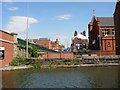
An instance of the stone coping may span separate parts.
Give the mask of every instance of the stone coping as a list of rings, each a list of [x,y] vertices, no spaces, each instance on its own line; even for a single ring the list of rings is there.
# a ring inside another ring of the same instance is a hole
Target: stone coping
[[[40,67],[44,69],[45,68],[51,68],[49,67],[56,68],[72,68],[83,67],[87,67],[100,66],[120,66],[120,63],[101,63],[97,64],[87,64],[73,65],[43,65]],[[30,65],[25,65],[23,66],[7,66],[0,68],[0,71],[15,70],[22,69],[28,69],[34,67]]]
[[[1,66],[0,71],[9,70],[14,70],[21,69],[25,69],[32,68],[32,66],[30,65],[25,65],[21,66],[8,66],[2,67]]]

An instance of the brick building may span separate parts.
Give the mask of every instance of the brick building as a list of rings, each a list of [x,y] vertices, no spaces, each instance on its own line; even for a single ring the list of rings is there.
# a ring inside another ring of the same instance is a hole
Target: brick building
[[[120,55],[120,0],[117,1],[119,2],[117,2],[114,14],[114,18],[115,28],[116,35],[115,33],[116,43],[116,54],[119,55]]]
[[[17,41],[17,37],[16,39],[17,34],[13,33],[9,33],[2,30],[0,30],[0,67],[2,67],[9,64],[12,60],[17,54],[16,49],[17,51],[17,44],[16,46]]]
[[[89,49],[93,50],[97,50],[106,51],[104,52],[108,51],[115,52],[116,48],[115,47],[115,34],[114,25],[114,21],[113,17],[99,17],[93,16],[92,20],[91,21],[88,26],[89,32]]]
[[[33,39],[33,42],[39,45],[41,45],[49,49],[56,50],[54,51],[59,51],[59,42],[57,38],[56,41],[51,41],[50,39],[46,38],[41,38],[39,39]]]
[[[72,40],[71,49],[72,52],[82,50],[83,49],[87,49],[88,43],[88,38],[86,36],[85,31],[81,32],[83,33],[77,34],[77,31],[75,31],[74,34],[74,36]]]

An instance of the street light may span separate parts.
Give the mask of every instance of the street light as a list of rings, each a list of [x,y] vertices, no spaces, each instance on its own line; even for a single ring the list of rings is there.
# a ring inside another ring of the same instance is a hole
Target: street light
[[[27,24],[29,24],[28,20],[29,22],[28,18],[29,12],[29,5],[27,1],[27,22],[26,35],[26,58],[28,58],[28,33],[29,25]]]

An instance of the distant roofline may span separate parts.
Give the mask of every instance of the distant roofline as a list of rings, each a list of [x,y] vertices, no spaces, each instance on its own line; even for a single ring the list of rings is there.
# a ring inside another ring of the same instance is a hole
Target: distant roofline
[[[31,40],[35,40],[46,41],[44,40],[48,41],[52,41],[50,39],[46,38],[41,38],[37,39],[33,39]]]

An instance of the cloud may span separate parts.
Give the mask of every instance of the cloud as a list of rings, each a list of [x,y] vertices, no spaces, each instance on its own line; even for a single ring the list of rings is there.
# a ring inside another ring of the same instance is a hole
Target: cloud
[[[13,11],[19,10],[19,8],[15,7],[9,7],[8,10]]]
[[[65,14],[63,15],[57,16],[55,17],[59,20],[67,20],[71,19],[71,16],[73,16],[69,14]]]
[[[12,18],[11,16],[7,25],[6,30],[9,32],[13,32],[17,33],[20,32],[24,32],[26,30],[27,26],[27,17],[25,16],[13,16]],[[36,18],[28,17],[28,26],[32,25],[30,24],[38,23],[38,20],[34,19]]]
[[[13,0],[0,0],[2,2],[13,2]],[[14,1],[15,1],[16,0],[14,0]]]

